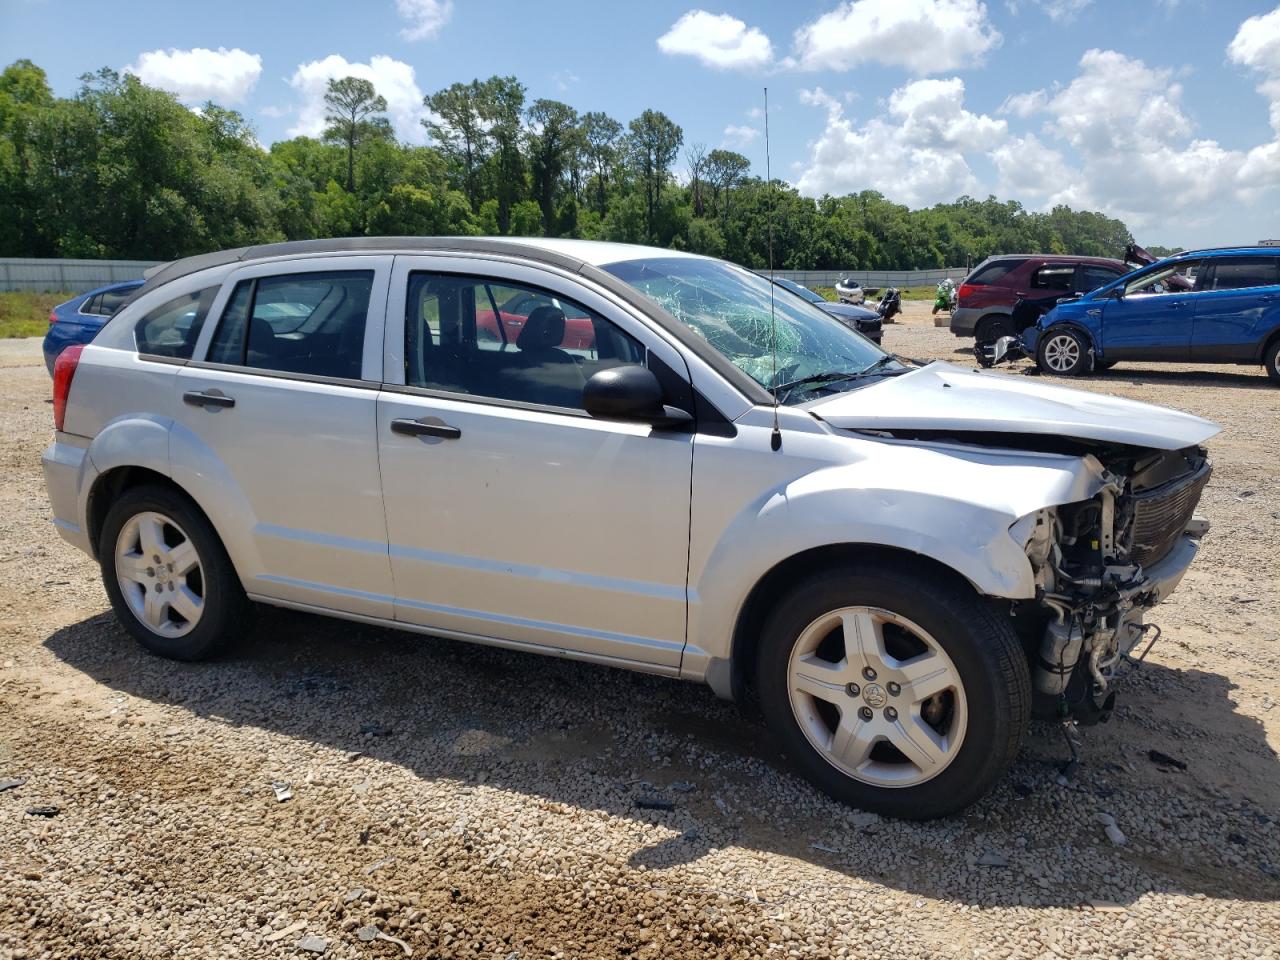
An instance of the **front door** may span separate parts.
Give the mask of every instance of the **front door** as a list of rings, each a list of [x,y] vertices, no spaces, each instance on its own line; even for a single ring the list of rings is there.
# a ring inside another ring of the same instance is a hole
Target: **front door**
[[[1197,293],[1187,287],[1185,277],[1196,264],[1180,263],[1175,266],[1159,267],[1139,275],[1124,286],[1122,296],[1103,301],[1102,349],[1107,361],[1124,359],[1166,361],[1186,361],[1189,356]]]
[[[1215,258],[1209,264],[1203,291],[1198,296],[1190,359],[1205,362],[1254,362],[1266,334],[1280,326],[1280,256],[1266,256]]]
[[[398,619],[448,633],[671,668],[678,667],[684,642],[693,433],[656,430],[646,425],[593,419],[582,410],[582,386],[595,371],[622,364],[647,364],[678,393],[688,389],[688,368],[665,340],[601,294],[567,277],[552,278],[532,268],[464,258],[397,257],[388,308],[387,385],[378,399],[377,432]],[[529,297],[520,327],[492,333],[502,305]]]
[[[381,371],[382,321],[392,257],[357,256],[241,268],[228,279],[196,351],[196,359],[179,371],[175,387],[182,397],[171,439],[176,480],[207,506],[251,595],[387,619],[394,615],[374,426]]]

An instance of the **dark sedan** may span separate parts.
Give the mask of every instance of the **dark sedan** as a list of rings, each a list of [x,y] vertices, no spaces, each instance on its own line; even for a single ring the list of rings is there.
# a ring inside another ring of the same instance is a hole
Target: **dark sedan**
[[[879,314],[869,308],[843,303],[828,301],[807,287],[785,278],[777,277],[773,282],[778,286],[814,304],[877,344],[882,342],[882,322]]]

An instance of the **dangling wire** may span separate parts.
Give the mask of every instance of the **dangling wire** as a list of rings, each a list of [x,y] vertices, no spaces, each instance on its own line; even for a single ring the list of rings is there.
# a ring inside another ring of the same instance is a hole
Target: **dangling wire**
[[[779,421],[779,399],[777,377],[777,340],[775,298],[775,287],[773,248],[774,219],[776,212],[776,200],[772,183],[769,141],[768,108],[768,90],[764,87],[764,128],[766,155],[766,178],[769,195],[768,240],[768,260],[770,287],[770,337],[772,373],[771,380],[771,391],[773,395],[773,426],[770,443],[772,450],[776,451],[781,448],[781,437]]]

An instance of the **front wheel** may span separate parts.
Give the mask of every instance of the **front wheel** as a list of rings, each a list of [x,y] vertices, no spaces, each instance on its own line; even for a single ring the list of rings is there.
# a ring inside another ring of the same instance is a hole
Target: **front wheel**
[[[1267,348],[1264,357],[1264,366],[1268,375],[1274,383],[1280,384],[1280,337]]]
[[[964,583],[924,575],[908,566],[841,567],[802,583],[778,605],[766,623],[758,656],[757,679],[763,712],[790,759],[804,776],[833,797],[866,810],[909,819],[930,819],[958,811],[986,793],[1016,756],[1029,723],[1031,694],[1027,663],[1011,627]]]
[[[1037,350],[1037,363],[1042,370],[1059,375],[1072,376],[1085,374],[1092,368],[1092,362],[1089,346],[1081,335],[1069,329],[1050,329],[1041,337]]]

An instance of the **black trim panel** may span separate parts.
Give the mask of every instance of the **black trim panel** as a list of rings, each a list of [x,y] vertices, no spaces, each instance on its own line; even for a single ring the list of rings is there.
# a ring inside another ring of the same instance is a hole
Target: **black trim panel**
[[[377,391],[381,389],[382,384],[372,381],[281,371],[204,361],[191,360],[184,363],[188,368],[233,373],[275,379],[322,384]]]

